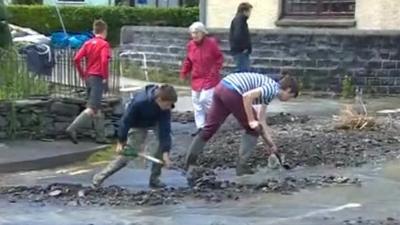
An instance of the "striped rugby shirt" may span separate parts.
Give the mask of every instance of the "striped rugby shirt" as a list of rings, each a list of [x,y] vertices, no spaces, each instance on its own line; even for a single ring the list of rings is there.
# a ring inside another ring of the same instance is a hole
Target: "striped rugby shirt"
[[[252,104],[263,104],[268,105],[279,92],[280,86],[277,82],[265,75],[257,73],[249,72],[243,72],[239,73],[234,73],[230,74],[224,78],[223,77],[223,81],[229,85],[242,95],[249,91],[257,88],[261,88],[261,93],[260,97],[255,100]]]

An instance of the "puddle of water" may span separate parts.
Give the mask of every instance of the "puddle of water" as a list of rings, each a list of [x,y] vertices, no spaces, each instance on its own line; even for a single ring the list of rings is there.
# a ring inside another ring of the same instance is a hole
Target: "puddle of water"
[[[243,181],[254,182],[273,176],[280,176],[284,177],[290,175],[303,177],[313,175],[328,175],[335,174],[350,177],[359,177],[363,182],[362,186],[336,186],[328,188],[302,190],[291,195],[269,194],[245,197],[236,202],[225,202],[218,204],[207,204],[203,202],[187,202],[181,205],[133,209],[99,208],[73,208],[39,207],[35,205],[27,205],[0,203],[0,224],[8,225],[15,224],[27,225],[66,224],[70,225],[93,224],[119,224],[123,225],[142,224],[175,224],[196,225],[249,224],[262,225],[267,224],[294,225],[341,224],[343,220],[361,216],[365,218],[378,219],[389,217],[400,218],[400,211],[398,204],[400,200],[400,161],[392,161],[382,166],[376,165],[371,165],[360,168],[353,168],[339,169],[323,167],[307,168],[299,168],[292,171],[273,171],[263,170],[254,176],[239,178]],[[235,170],[221,171],[221,177],[232,177]],[[179,176],[179,174],[168,174],[168,176]],[[122,175],[114,178],[119,179],[127,175]],[[139,177],[138,174],[131,177]],[[79,173],[75,176],[83,175]]]

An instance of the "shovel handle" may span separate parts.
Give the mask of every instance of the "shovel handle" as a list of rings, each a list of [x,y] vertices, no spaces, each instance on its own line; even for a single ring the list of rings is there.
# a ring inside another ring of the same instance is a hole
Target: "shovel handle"
[[[148,160],[158,164],[164,164],[164,162],[154,157],[147,155],[146,155],[142,153],[137,154],[141,157],[142,157]]]

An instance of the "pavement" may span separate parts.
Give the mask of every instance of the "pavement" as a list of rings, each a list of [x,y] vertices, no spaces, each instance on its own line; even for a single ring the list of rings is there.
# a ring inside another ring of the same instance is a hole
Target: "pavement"
[[[10,141],[0,142],[0,173],[7,173],[19,171],[23,171],[36,170],[56,167],[70,164],[75,162],[84,160],[97,151],[107,148],[109,145],[100,145],[89,142],[81,142],[76,145],[66,140],[49,141],[51,142],[35,140],[16,140],[14,141]]]

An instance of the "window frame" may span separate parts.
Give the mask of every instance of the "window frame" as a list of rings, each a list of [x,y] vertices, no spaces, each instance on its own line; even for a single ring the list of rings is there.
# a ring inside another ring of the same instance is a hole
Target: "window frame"
[[[280,19],[307,19],[305,20],[312,19],[353,19],[355,18],[355,14],[356,0],[340,0],[340,2],[349,3],[354,3],[354,10],[352,11],[342,13],[336,12],[328,13],[324,13],[322,7],[325,0],[315,0],[317,4],[316,10],[314,11],[302,12],[288,12],[287,8],[290,3],[289,1],[293,1],[291,0],[281,0],[281,12]]]

